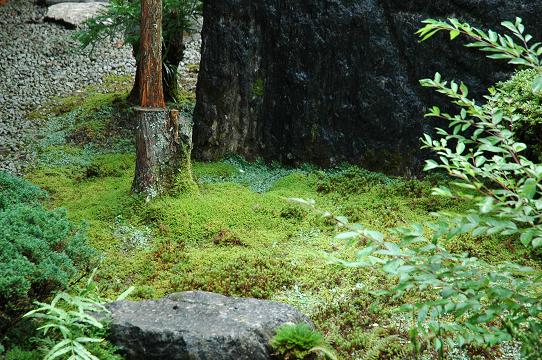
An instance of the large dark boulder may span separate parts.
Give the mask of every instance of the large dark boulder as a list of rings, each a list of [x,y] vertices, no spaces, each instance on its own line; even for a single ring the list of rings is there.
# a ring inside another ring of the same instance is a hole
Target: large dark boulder
[[[121,348],[129,360],[267,360],[272,357],[268,346],[269,340],[274,336],[276,327],[288,322],[297,323],[310,322],[304,315],[286,304],[254,299],[233,298],[206,292],[184,292],[170,295],[160,300],[136,302],[120,301],[108,305],[112,317],[111,332],[111,341]]]
[[[252,158],[260,156],[294,164],[308,161],[323,165],[332,165],[345,160],[392,173],[406,173],[419,170],[422,156],[419,150],[419,139],[424,131],[431,131],[432,126],[422,118],[427,107],[444,101],[419,86],[418,80],[440,71],[447,78],[460,79],[469,84],[478,97],[488,85],[505,77],[512,68],[487,59],[482,54],[462,47],[460,39],[452,42],[443,34],[428,42],[420,44],[415,34],[423,19],[456,17],[474,24],[498,29],[499,22],[521,16],[528,29],[541,40],[541,28],[538,18],[542,11],[542,0],[289,0],[210,0],[204,2],[203,46],[195,114],[195,157],[202,159],[215,159],[230,153],[237,153]]]

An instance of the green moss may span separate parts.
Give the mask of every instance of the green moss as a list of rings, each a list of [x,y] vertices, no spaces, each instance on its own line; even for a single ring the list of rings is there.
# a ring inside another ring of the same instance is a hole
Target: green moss
[[[95,86],[97,92],[106,93],[128,93],[132,88],[134,81],[134,75],[120,75],[111,73],[105,76],[103,80],[102,85],[96,88]]]
[[[187,67],[188,72],[194,73],[198,73],[199,71],[199,64],[189,64],[185,67]]]
[[[88,114],[106,105],[111,105],[112,103],[125,101],[128,93],[124,86],[119,85],[116,81],[122,81],[114,77],[108,78],[105,88],[98,89],[94,86],[90,86],[67,97],[53,97],[49,102],[30,113],[27,117],[32,120],[44,120],[52,115],[57,116],[65,114],[77,109],[82,111],[83,114]]]
[[[348,257],[352,251],[334,240],[335,226],[323,220],[319,215],[287,202],[288,197],[315,198],[320,207],[340,214],[347,208],[356,213],[362,222],[382,230],[391,225],[430,218],[423,200],[429,196],[429,182],[415,186],[403,180],[388,178],[353,167],[327,173],[316,171],[287,169],[229,161],[218,163],[194,163],[194,170],[198,177],[216,181],[202,183],[198,192],[186,192],[157,199],[147,204],[130,194],[134,160],[133,156],[124,154],[108,154],[94,159],[88,169],[92,176],[83,176],[64,167],[41,169],[31,174],[30,179],[51,191],[51,205],[66,207],[74,220],[87,219],[92,244],[107,254],[102,266],[101,281],[112,293],[133,284],[140,288],[135,294],[140,298],[157,297],[171,292],[197,289],[238,296],[279,299],[310,312],[312,318],[342,353],[359,348],[349,336],[353,329],[365,329],[396,305],[383,301],[379,311],[371,312],[367,310],[376,299],[370,292],[390,282],[372,271],[346,269],[328,265],[322,252]],[[150,247],[125,253],[115,233],[115,219],[121,215],[132,227],[149,227],[153,237]],[[265,192],[250,190],[254,185],[272,178]],[[364,187],[364,191],[347,188],[351,180]],[[418,205],[410,205],[413,195],[420,198]],[[321,185],[329,182],[334,185],[323,192]],[[250,173],[239,173],[240,168]]]
[[[186,90],[181,88],[178,92],[177,97],[174,103],[168,103],[168,107],[172,108],[177,109],[185,116],[191,117],[195,107],[196,100],[196,96],[195,92]]]
[[[192,167],[191,154],[190,148],[187,146],[183,146],[182,151],[180,166],[180,170],[175,179],[174,192],[179,193],[198,193],[198,187],[194,179]]]
[[[253,98],[260,98],[264,96],[264,80],[261,78],[257,78],[255,82],[252,86],[252,92]]]
[[[323,252],[347,258],[353,255],[353,250],[333,238],[337,228],[316,214],[287,201],[289,197],[315,198],[320,208],[339,214],[346,214],[366,225],[379,230],[411,222],[422,222],[432,217],[429,212],[443,209],[461,211],[462,205],[452,201],[435,199],[429,193],[436,180],[405,180],[368,172],[356,167],[345,167],[332,171],[283,169],[278,167],[244,163],[237,160],[213,163],[194,163],[194,171],[200,181],[199,191],[166,196],[147,203],[130,193],[135,158],[127,154],[108,154],[94,158],[83,173],[63,167],[41,169],[30,174],[31,180],[51,191],[51,206],[64,206],[74,220],[86,220],[89,224],[89,236],[94,246],[107,253],[102,266],[101,285],[113,293],[132,285],[137,287],[135,298],[155,298],[171,292],[198,289],[232,295],[273,299],[287,302],[307,313],[344,358],[378,352],[379,340],[391,346],[388,359],[398,358],[397,341],[407,339],[406,329],[394,323],[393,309],[400,304],[393,299],[374,297],[373,291],[392,287],[393,283],[380,274],[366,269],[346,269],[327,264]],[[149,229],[152,239],[147,247],[126,251],[116,234],[116,220],[120,215],[132,228]],[[510,251],[491,242],[470,240],[457,244],[461,251],[471,247],[474,255],[503,260],[515,257]],[[388,327],[389,331],[375,336],[372,346],[362,344],[361,340],[374,323]],[[258,192],[262,185],[262,179],[266,179],[265,191]]]
[[[439,210],[462,211],[466,205],[451,200],[432,197],[430,189],[444,179],[411,180],[387,176],[348,165],[325,171],[312,168],[288,169],[275,164],[268,165],[262,162],[249,163],[238,157],[211,163],[193,163],[193,167],[179,177],[179,190],[193,189],[198,191],[178,191],[147,203],[140,197],[131,194],[135,158],[131,147],[114,146],[90,136],[77,143],[68,135],[83,127],[110,140],[113,129],[121,128],[113,97],[96,97],[80,108],[48,121],[58,127],[42,139],[43,151],[28,178],[50,192],[48,207],[66,207],[71,220],[88,222],[88,234],[93,246],[105,253],[98,280],[101,287],[113,295],[133,284],[137,288],[133,298],[155,298],[171,292],[197,289],[238,296],[247,296],[277,300],[289,303],[309,315],[318,328],[345,359],[379,356],[383,359],[401,358],[402,345],[408,337],[407,328],[393,311],[401,304],[392,298],[374,296],[374,290],[391,289],[395,283],[371,269],[351,269],[328,265],[325,253],[351,259],[356,251],[333,237],[338,231],[335,225],[317,214],[287,201],[290,197],[313,198],[319,208],[343,215],[377,230],[385,231],[391,227],[413,222],[424,222],[432,217],[430,213]],[[465,239],[449,244],[451,248],[495,261],[517,260],[527,255],[512,251],[489,239]],[[133,233],[145,234],[144,246],[126,246],[126,237]],[[114,144],[132,137],[128,132],[118,134]],[[374,324],[387,329],[384,333],[374,330]],[[191,181],[192,171],[198,185]],[[512,240],[510,246],[517,246]]]
[[[228,178],[234,174],[237,170],[234,165],[228,163],[220,162],[197,162],[193,164],[193,172],[194,176],[197,180],[201,179],[203,183],[204,182],[211,182],[214,180],[222,181]]]

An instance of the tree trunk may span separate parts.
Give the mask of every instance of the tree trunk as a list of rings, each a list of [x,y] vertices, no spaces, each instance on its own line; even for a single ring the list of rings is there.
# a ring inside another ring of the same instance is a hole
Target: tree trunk
[[[192,179],[190,156],[192,145],[192,124],[190,119],[182,117],[177,110],[168,111],[161,108],[135,107],[137,127],[136,136],[136,172],[133,184],[132,190],[146,195],[147,199],[151,199],[172,189],[184,190],[195,185]]]
[[[140,104],[139,98],[140,94],[141,70],[141,62],[140,57],[139,44],[133,42],[132,47],[132,53],[136,61],[136,72],[133,86],[128,97],[128,103],[136,105]]]
[[[178,111],[174,110],[168,112],[165,107],[162,78],[161,29],[161,13],[162,9],[161,0],[142,0],[141,35],[138,72],[139,100],[141,106],[135,108],[136,126],[136,170],[132,187],[132,191],[144,194],[148,200],[153,198],[175,187],[193,186],[190,160],[192,129],[191,121],[180,117]]]
[[[165,108],[165,104],[162,85],[162,0],[141,0],[141,17],[140,58],[140,105],[143,107],[156,107]]]
[[[183,32],[177,33],[169,33],[164,36],[164,70],[163,74],[164,86],[164,94],[166,101],[170,101],[174,102],[177,100],[179,95],[178,70],[179,65],[184,56],[185,47],[183,41]],[[175,21],[174,16],[172,21]]]
[[[164,56],[162,72],[163,89],[164,97],[166,102],[175,102],[178,98],[180,90],[178,80],[178,67],[184,56],[184,51],[185,47],[183,41],[183,33],[164,38],[163,45],[163,50]],[[133,44],[133,55],[136,60],[136,73],[133,87],[128,97],[128,101],[133,104],[139,104],[140,83],[141,71],[141,64],[138,44]]]

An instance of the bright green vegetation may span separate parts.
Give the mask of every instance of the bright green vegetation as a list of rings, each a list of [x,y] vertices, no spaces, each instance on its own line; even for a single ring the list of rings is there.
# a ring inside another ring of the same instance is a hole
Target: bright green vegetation
[[[399,241],[385,233],[368,228],[362,222],[350,224],[344,216],[325,215],[347,229],[338,235],[337,239],[348,239],[362,245],[355,261],[336,258],[335,262],[355,267],[378,268],[391,279],[398,280],[394,288],[384,293],[401,299],[404,304],[400,309],[411,314],[413,322],[410,334],[418,354],[429,343],[442,360],[452,350],[474,345],[490,348],[505,342],[514,341],[521,345],[522,358],[530,360],[542,359],[542,278],[539,266],[527,267],[523,258],[504,263],[494,259],[472,257],[470,252],[462,252],[452,246],[468,238],[477,239],[490,236],[498,238],[504,246],[512,244],[522,244],[528,257],[539,258],[542,241],[542,165],[526,158],[528,146],[520,141],[513,130],[525,129],[525,110],[515,109],[517,99],[508,101],[513,94],[491,90],[487,97],[488,103],[481,105],[470,97],[467,84],[444,80],[439,72],[433,78],[420,80],[421,85],[443,94],[460,109],[450,115],[435,105],[426,116],[448,121],[448,128],[437,128],[438,139],[424,133],[422,148],[430,149],[437,157],[426,160],[425,171],[441,169],[456,180],[433,188],[433,193],[444,199],[461,199],[472,206],[462,212],[439,211],[432,222],[415,223],[392,230]],[[506,60],[511,64],[531,67],[538,75],[542,67],[542,43],[527,45],[533,36],[524,34],[523,20],[516,18],[515,22],[501,23],[522,45],[515,44],[510,35],[501,35],[491,31],[487,32],[452,18],[445,21],[429,19],[417,33],[424,41],[440,31],[448,31],[452,40],[461,35],[468,37],[468,46],[490,53],[489,58]],[[523,91],[530,91],[532,100],[541,95],[542,77],[530,75],[530,86],[521,85]],[[313,202],[298,198],[299,203],[314,207]]]
[[[347,165],[324,171],[309,167],[291,169],[260,163],[248,163],[237,157],[211,163],[194,163],[193,170],[200,190],[159,199],[147,204],[140,198],[130,193],[135,161],[128,131],[120,131],[130,113],[122,110],[122,93],[104,94],[93,92],[75,101],[69,99],[59,103],[63,108],[42,120],[48,135],[38,139],[39,159],[27,178],[48,192],[47,208],[64,207],[73,223],[86,222],[89,242],[104,255],[96,280],[106,296],[112,297],[134,284],[133,299],[155,298],[172,292],[198,289],[230,295],[263,298],[289,303],[309,316],[330,345],[337,350],[339,358],[402,359],[408,352],[408,331],[411,321],[395,311],[401,303],[388,296],[377,296],[374,291],[393,288],[395,282],[377,270],[345,268],[327,263],[326,252],[345,259],[354,259],[355,250],[333,236],[339,231],[335,222],[289,201],[290,197],[315,199],[319,207],[335,214],[343,214],[367,227],[385,232],[390,228],[414,222],[422,223],[432,219],[431,212],[443,210],[462,212],[467,206],[454,200],[432,197],[430,188],[447,179],[440,177],[412,180],[389,177]],[[486,237],[475,240],[466,237],[452,244],[454,249],[482,257],[491,262],[517,261],[524,263],[532,263],[528,252],[509,250],[518,247],[512,240],[506,248],[496,239]],[[91,125],[96,131],[93,137],[73,137],[77,129]]]
[[[220,162],[192,164],[199,191],[186,191],[149,202],[130,193],[134,164],[130,114],[126,106],[128,79],[113,79],[102,89],[91,88],[85,93],[53,102],[35,117],[45,129],[36,142],[39,158],[27,177],[50,194],[46,200],[39,189],[33,188],[24,196],[36,196],[49,208],[64,207],[72,223],[86,222],[89,241],[103,256],[96,282],[109,298],[134,285],[133,299],[156,298],[175,291],[203,290],[236,296],[264,298],[289,303],[310,317],[323,337],[304,326],[291,326],[278,329],[271,346],[285,358],[310,358],[326,353],[310,351],[328,343],[344,359],[402,359],[412,355],[411,338],[421,354],[441,357],[453,348],[473,358],[499,354],[498,342],[513,339],[522,343],[524,354],[538,354],[540,301],[535,277],[540,271],[540,227],[534,209],[541,209],[538,183],[542,169],[520,155],[526,145],[516,142],[510,129],[527,138],[538,134],[539,96],[532,90],[540,72],[536,69],[521,72],[492,92],[487,106],[479,106],[468,99],[466,85],[442,83],[440,75],[421,83],[451,97],[465,109],[456,117],[432,108],[430,115],[450,120],[453,134],[439,131],[455,148],[426,137],[423,145],[441,154],[442,163],[429,159],[426,169],[440,168],[461,179],[459,185],[440,175],[418,180],[390,177],[348,165],[325,171],[308,166],[292,170],[276,164],[252,163],[233,157]],[[450,30],[453,37],[478,31],[451,19],[451,24],[428,21],[426,30]],[[176,106],[188,114],[193,108],[194,94],[182,93]],[[36,354],[23,346],[12,350],[7,354],[31,359]],[[301,199],[313,199],[323,213],[299,205]],[[506,186],[498,192],[478,193],[474,190],[489,188],[504,182]],[[499,46],[493,35],[481,34],[491,46]],[[440,198],[430,195],[433,187],[440,186]],[[507,24],[521,37],[518,22]],[[478,127],[480,131],[463,134],[468,127]],[[507,176],[495,178],[495,168]],[[474,156],[470,147],[481,151]]]
[[[0,171],[0,336],[3,338],[20,316],[32,306],[32,301],[46,299],[55,291],[65,289],[74,275],[88,267],[95,253],[87,244],[84,230],[69,221],[64,210],[47,210],[38,202],[46,197],[45,192],[26,181]]]
[[[497,84],[495,91],[495,95],[489,102],[489,106],[501,108],[508,114],[515,114],[521,116],[513,123],[513,129],[519,140],[528,145],[528,151],[526,155],[536,161],[542,161],[542,107],[540,94],[532,91],[533,83],[542,73],[540,69],[519,70],[510,80]]]
[[[317,357],[321,359],[336,359],[335,355],[325,342],[324,337],[319,333],[310,328],[308,324],[303,323],[301,324],[285,324],[277,328],[275,336],[271,339],[270,344],[275,353],[285,359],[316,359]]]

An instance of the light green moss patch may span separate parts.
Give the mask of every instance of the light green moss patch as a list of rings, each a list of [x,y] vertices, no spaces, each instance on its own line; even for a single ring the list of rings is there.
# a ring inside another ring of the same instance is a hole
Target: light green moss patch
[[[349,212],[364,224],[380,229],[394,225],[431,218],[426,207],[458,206],[450,203],[433,203],[429,201],[429,182],[414,186],[407,181],[385,178],[374,180],[373,175],[354,167],[348,168],[354,175],[306,170],[282,170],[282,176],[277,176],[278,168],[270,168],[266,178],[263,164],[255,164],[256,170],[243,162],[245,174],[254,179],[260,192],[254,191],[246,177],[237,177],[239,169],[229,161],[218,163],[195,163],[194,172],[201,178],[214,179],[200,185],[199,191],[163,197],[146,204],[139,198],[130,194],[135,158],[126,154],[109,154],[95,157],[85,171],[74,171],[68,167],[38,169],[29,176],[32,181],[51,191],[51,206],[64,206],[74,221],[87,221],[89,234],[94,246],[104,252],[99,281],[113,293],[132,285],[138,287],[134,298],[152,298],[173,292],[199,289],[237,296],[245,296],[285,301],[307,312],[332,343],[345,357],[365,349],[357,339],[375,322],[386,322],[396,304],[392,301],[375,297],[371,291],[392,286],[381,274],[365,269],[348,269],[327,264],[325,252],[349,258],[354,250],[333,239],[337,228],[317,214],[287,201],[289,197],[315,198],[320,207],[338,213]],[[125,252],[119,238],[115,236],[116,220],[120,215],[130,226],[150,229],[152,239],[148,247]],[[339,183],[352,181],[366,184],[362,190],[343,188]],[[404,335],[404,330],[393,329],[381,336],[385,338],[396,332]],[[274,177],[273,182],[262,187],[261,179]],[[413,207],[412,200],[415,195],[418,199]]]
[[[59,116],[53,115],[46,124],[53,130],[39,141],[40,154],[36,167],[28,174],[29,179],[50,192],[49,207],[65,207],[72,220],[87,223],[89,237],[93,245],[104,253],[97,280],[112,296],[132,285],[137,286],[133,299],[155,298],[175,291],[198,290],[213,291],[228,295],[256,297],[286,302],[306,313],[344,359],[363,358],[402,359],[404,353],[408,322],[393,311],[402,303],[387,296],[375,296],[373,291],[392,288],[393,283],[379,272],[368,269],[351,269],[328,264],[326,254],[352,259],[356,250],[333,238],[340,229],[317,213],[287,201],[291,197],[315,199],[319,208],[343,215],[368,227],[383,231],[392,227],[432,219],[431,213],[439,210],[464,211],[465,204],[433,197],[430,189],[443,179],[412,180],[389,177],[347,165],[324,171],[310,167],[287,169],[275,164],[251,163],[235,157],[219,162],[193,164],[193,172],[199,191],[183,191],[148,202],[130,193],[135,163],[129,130],[113,138],[112,129],[122,129],[114,96],[90,98],[84,104],[69,100],[67,112]],[[531,261],[527,254],[520,251],[513,239],[504,247],[501,239],[465,239],[449,245],[455,250],[469,252],[493,262],[511,260],[527,263]],[[70,134],[83,126],[94,136],[74,141]],[[115,139],[110,142],[95,139]]]

